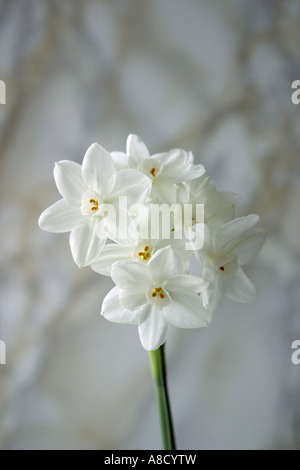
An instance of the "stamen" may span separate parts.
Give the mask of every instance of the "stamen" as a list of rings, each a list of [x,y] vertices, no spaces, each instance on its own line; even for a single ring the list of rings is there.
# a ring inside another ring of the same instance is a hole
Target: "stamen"
[[[160,287],[156,288],[155,287],[152,291],[152,297],[154,298],[158,296],[159,294],[160,299],[164,299],[165,298],[165,294],[164,290]]]
[[[222,272],[225,271],[225,267],[223,266],[222,266],[219,268]]]
[[[93,207],[91,207],[91,211],[97,211],[99,208],[99,204],[98,200],[92,199],[90,199],[90,204],[93,204]]]
[[[90,191],[88,191],[82,195],[81,202],[81,209],[82,215],[87,216],[91,216],[98,215],[100,207],[101,199],[94,191],[93,191],[88,190]]]
[[[155,177],[156,169],[154,168],[152,168],[150,172],[153,177]]]
[[[150,256],[151,258],[151,253],[149,251],[149,246],[145,246],[143,251],[138,252],[138,256],[143,260],[145,261],[149,260]]]

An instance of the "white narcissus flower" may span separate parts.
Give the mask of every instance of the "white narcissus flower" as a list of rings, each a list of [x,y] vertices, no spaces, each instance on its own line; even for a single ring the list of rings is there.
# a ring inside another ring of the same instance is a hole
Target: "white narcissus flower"
[[[203,223],[203,220],[198,221],[196,211],[197,205],[202,204],[204,205],[204,220],[206,224],[209,224],[210,228],[216,229],[235,218],[235,205],[239,198],[239,196],[233,193],[227,192],[220,192],[218,191],[215,183],[207,176],[203,176],[201,177],[178,185],[177,190],[177,204],[183,207],[185,204],[189,204],[193,206],[192,216],[192,220],[185,221],[186,225],[194,226],[198,223]]]
[[[131,169],[127,169],[117,172],[111,156],[104,148],[97,144],[93,144],[88,149],[83,160],[82,166],[72,161],[61,161],[56,164],[54,171],[54,176],[57,187],[63,198],[44,211],[39,220],[40,227],[44,230],[59,233],[71,231],[70,240],[71,249],[74,260],[80,267],[88,265],[101,253],[110,232],[114,232],[116,222],[113,217],[107,216],[107,205],[113,206],[117,213],[119,201],[119,196],[127,196],[128,207],[137,202],[143,203],[149,196],[151,189],[151,185],[148,178],[141,172]]]
[[[116,285],[104,299],[102,307],[102,314],[107,320],[118,323],[134,324],[138,326],[141,343],[146,350],[156,350],[165,342],[169,324],[182,328],[198,328],[208,326],[211,320],[210,312],[204,308],[200,293],[206,289],[207,285],[201,278],[184,274],[184,264],[180,255],[169,246],[156,252],[147,265],[134,261],[122,261],[114,264],[112,268],[112,278]]]
[[[266,231],[256,227],[260,217],[253,215],[235,219],[236,194],[218,191],[215,184],[206,175],[203,165],[194,165],[193,153],[177,149],[151,156],[144,142],[137,135],[130,135],[127,140],[126,153],[118,152],[109,153],[98,144],[94,144],[88,149],[81,165],[71,161],[62,161],[57,163],[54,170],[55,181],[62,198],[40,216],[39,223],[42,229],[52,232],[71,232],[70,242],[73,258],[79,267],[89,265],[98,273],[111,276],[116,286],[104,299],[102,313],[104,317],[113,322],[138,324],[141,343],[148,350],[155,350],[165,342],[169,323],[184,328],[198,328],[209,324],[224,295],[239,302],[250,302],[257,297],[257,289],[241,268],[259,252],[266,238]],[[188,275],[189,258],[193,251],[202,267],[202,278]],[[159,211],[163,214],[168,203],[171,214],[161,227]],[[124,205],[120,197],[127,197],[127,209]],[[204,246],[200,249],[199,241],[204,239]],[[177,237],[181,231],[187,238]],[[188,238],[195,231],[196,237]],[[108,237],[113,243],[106,244]]]
[[[100,255],[91,263],[90,267],[96,272],[103,275],[111,276],[111,270],[114,263],[123,260],[134,260],[146,265],[155,253],[162,248],[170,246],[180,254],[185,264],[185,270],[189,271],[189,259],[191,252],[186,250],[186,243],[184,239],[176,239],[170,223],[167,239],[162,237],[163,233],[159,220],[151,220],[150,214],[147,210],[143,211],[147,226],[147,239],[141,237],[141,231],[134,237],[130,237],[130,229],[127,239],[123,239],[115,240],[116,243],[110,243],[106,245]],[[133,232],[135,233],[134,229],[139,223],[140,218],[136,217],[131,220]],[[159,238],[151,238],[151,231],[156,234]]]
[[[151,217],[151,204],[141,206],[140,215],[138,209],[133,211],[131,223],[128,231],[126,239],[115,239],[115,243],[107,243],[99,256],[94,259],[90,266],[94,271],[102,275],[111,276],[111,270],[114,263],[123,260],[135,260],[147,265],[151,258],[159,249],[170,246],[180,254],[185,264],[185,269],[187,273],[189,269],[189,258],[192,252],[187,250],[186,245],[186,241],[183,237],[176,239],[173,227],[173,222],[172,211],[168,214],[167,221],[160,220],[160,217]],[[145,223],[145,229],[140,228]],[[142,232],[146,238],[142,238]],[[163,226],[165,222],[166,227]]]
[[[245,273],[241,267],[253,259],[261,249],[267,236],[267,232],[261,228],[255,227],[259,221],[259,216],[255,215],[250,215],[247,217],[242,217],[234,220],[224,225],[216,231],[210,231],[207,225],[205,228],[205,242],[203,248],[195,253],[198,260],[203,268],[202,278],[209,283],[209,287],[203,294],[204,305],[212,310],[212,303],[216,307],[224,295],[238,302],[246,303],[255,300],[257,296],[257,290],[255,286]]]
[[[142,240],[132,241],[128,240],[128,243],[122,242],[107,244],[99,256],[91,263],[90,267],[97,273],[107,276],[111,276],[111,272],[113,264],[119,261],[126,260],[134,260],[146,265],[155,253],[163,247],[170,246],[180,254],[185,264],[185,271],[188,271],[189,267],[189,263],[188,259],[190,254],[185,248],[185,244],[184,240],[175,240],[170,238],[170,240],[164,239],[154,240]],[[170,236],[171,237],[173,236],[172,232]]]
[[[204,165],[194,165],[194,158],[192,152],[187,152],[181,149],[175,149],[167,152],[156,154],[151,156],[149,150],[141,139],[135,135],[128,135],[126,154],[119,152],[112,152],[112,156],[116,164],[117,168],[134,168],[146,174],[150,180],[152,185],[152,190],[151,195],[152,199],[172,204],[176,201],[176,189],[175,184],[192,180],[201,176],[205,173]]]

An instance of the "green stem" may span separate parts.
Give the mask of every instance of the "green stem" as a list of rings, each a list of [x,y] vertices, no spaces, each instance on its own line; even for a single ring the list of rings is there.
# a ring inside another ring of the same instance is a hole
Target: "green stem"
[[[169,399],[167,385],[167,380],[165,356],[165,344],[155,351],[149,351],[151,370],[154,383],[159,413],[162,438],[164,450],[176,450],[175,440],[172,419]]]

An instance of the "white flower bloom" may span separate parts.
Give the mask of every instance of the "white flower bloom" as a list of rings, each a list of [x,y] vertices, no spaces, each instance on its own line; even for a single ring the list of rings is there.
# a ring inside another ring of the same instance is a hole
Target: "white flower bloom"
[[[185,204],[189,204],[193,206],[192,221],[185,221],[187,225],[193,226],[199,223],[203,223],[203,220],[198,221],[196,211],[197,205],[202,204],[204,205],[204,222],[215,229],[220,227],[231,220],[235,218],[235,206],[240,196],[227,192],[218,192],[215,184],[209,177],[203,176],[194,180],[178,185],[177,190],[177,203],[183,207]]]
[[[223,296],[224,295],[236,301],[245,303],[253,301],[257,296],[257,290],[253,283],[246,275],[241,267],[253,259],[261,249],[265,241],[267,234],[265,230],[255,227],[259,221],[259,217],[255,215],[250,215],[247,217],[242,217],[234,220],[224,225],[216,231],[211,231],[207,225],[205,227],[205,240],[204,247],[200,250],[195,252],[197,258],[203,268],[203,279],[209,282],[210,286],[203,295],[204,306],[214,311]]]
[[[116,219],[111,214],[107,215],[107,209],[108,205],[116,209],[116,215],[120,196],[127,196],[128,207],[137,202],[143,203],[149,196],[151,185],[148,178],[142,173],[132,169],[127,169],[117,172],[111,156],[104,148],[97,144],[93,144],[88,150],[83,160],[82,166],[72,161],[61,161],[56,164],[54,171],[54,176],[57,187],[63,198],[44,211],[39,220],[40,227],[44,230],[59,233],[71,231],[70,240],[71,249],[74,260],[80,267],[88,265],[102,252],[108,235],[115,230]]]
[[[155,253],[162,248],[170,246],[179,253],[185,264],[185,271],[188,272],[189,268],[189,259],[191,252],[186,249],[186,242],[184,238],[178,239],[175,238],[175,233],[173,229],[173,215],[171,211],[168,215],[168,222],[165,222],[168,227],[163,228],[163,221],[156,217],[151,217],[151,205],[146,204],[139,208],[131,214],[131,222],[126,239],[115,239],[115,243],[111,243],[106,245],[100,255],[91,263],[90,267],[96,272],[103,275],[111,276],[111,270],[114,263],[123,260],[134,260],[144,264],[147,264]],[[146,226],[141,230],[141,225]],[[142,232],[146,238],[142,238]]]
[[[151,182],[152,186],[152,191],[151,195],[152,199],[162,201],[171,204],[175,202],[176,198],[176,189],[175,184],[192,180],[201,176],[205,173],[204,165],[194,165],[194,161],[193,154],[180,149],[175,149],[167,152],[156,154],[151,156],[149,150],[141,139],[135,135],[128,135],[126,154],[119,152],[113,152],[112,156],[118,168],[134,168],[146,174]]]
[[[124,260],[134,260],[146,265],[155,253],[163,247],[170,246],[179,253],[183,260],[186,273],[189,269],[189,260],[188,260],[190,253],[185,248],[185,244],[184,240],[175,240],[171,238],[173,235],[171,232],[169,241],[161,239],[157,240],[144,240],[132,241],[113,243],[107,244],[104,248],[101,253],[89,266],[97,273],[107,276],[111,276],[112,267],[116,262]]]
[[[170,247],[166,247],[154,253],[147,265],[134,261],[122,261],[114,264],[112,268],[112,278],[116,285],[103,300],[102,314],[107,320],[118,323],[138,324],[140,339],[145,350],[156,350],[165,342],[169,323],[181,328],[196,328],[208,326],[211,320],[211,314],[204,308],[200,293],[206,289],[207,285],[203,280],[197,277],[184,274],[184,264],[180,255]]]
[[[95,272],[112,277],[116,285],[103,300],[102,313],[107,320],[119,323],[130,323],[138,325],[141,342],[146,350],[155,350],[165,342],[169,324],[184,328],[195,328],[208,326],[224,295],[239,302],[249,302],[257,297],[257,289],[241,268],[260,251],[266,237],[266,231],[256,227],[260,217],[253,215],[236,219],[235,206],[238,198],[236,194],[218,191],[215,184],[206,175],[203,165],[194,165],[193,155],[180,149],[158,154],[151,155],[143,141],[137,135],[130,135],[127,140],[126,153],[118,152],[109,153],[98,144],[94,144],[88,149],[81,165],[71,161],[61,161],[55,165],[54,178],[62,199],[44,211],[39,220],[42,229],[52,232],[71,232],[70,242],[73,258],[80,267],[90,265]],[[201,278],[188,275],[190,255],[194,252],[203,269]],[[106,244],[108,238],[112,243]]]

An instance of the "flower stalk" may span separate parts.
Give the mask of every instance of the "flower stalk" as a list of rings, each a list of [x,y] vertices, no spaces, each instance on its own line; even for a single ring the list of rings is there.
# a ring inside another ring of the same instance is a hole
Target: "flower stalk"
[[[154,383],[158,407],[161,431],[163,447],[164,450],[176,450],[175,437],[174,432],[167,384],[167,376],[165,356],[165,345],[162,345],[160,348],[154,351],[149,351],[149,355],[152,375]]]

